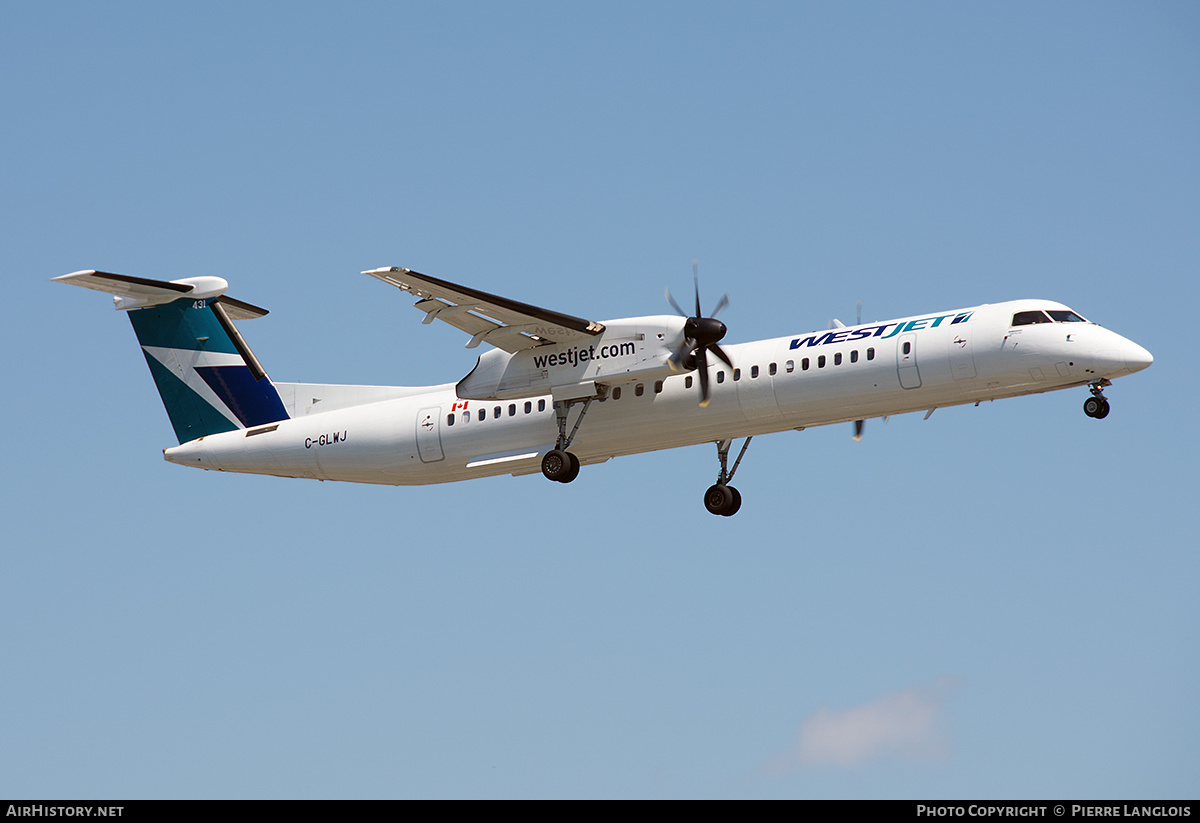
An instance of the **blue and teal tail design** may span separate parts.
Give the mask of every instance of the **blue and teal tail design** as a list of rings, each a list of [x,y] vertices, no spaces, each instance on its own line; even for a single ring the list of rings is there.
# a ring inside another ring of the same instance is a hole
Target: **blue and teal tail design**
[[[185,298],[164,305],[132,310],[129,316],[180,444],[201,436],[274,422],[288,417],[275,388],[223,313],[219,299],[197,301]]]
[[[227,285],[221,278],[202,278],[165,282],[87,271],[54,279],[112,293],[118,309],[128,309],[131,322],[180,444],[206,435],[266,424],[289,418],[278,393],[231,320],[265,315],[267,311],[222,295]]]

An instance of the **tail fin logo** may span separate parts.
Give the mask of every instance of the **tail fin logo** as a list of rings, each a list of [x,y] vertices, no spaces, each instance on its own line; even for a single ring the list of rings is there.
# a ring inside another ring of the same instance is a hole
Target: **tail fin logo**
[[[252,360],[254,369],[243,352],[245,345],[238,334],[236,339],[226,330],[227,318],[220,317],[220,306],[213,301],[181,299],[168,304],[130,311],[129,316],[180,443],[209,434],[271,423],[288,417],[277,392],[265,374],[256,377],[257,360]]]

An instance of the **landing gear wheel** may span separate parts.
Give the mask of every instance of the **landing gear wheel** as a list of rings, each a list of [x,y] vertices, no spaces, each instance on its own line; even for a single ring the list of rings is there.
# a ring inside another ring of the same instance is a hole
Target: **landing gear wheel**
[[[1109,402],[1102,396],[1094,396],[1088,398],[1084,404],[1084,414],[1095,419],[1104,419],[1109,413],[1110,409]]]
[[[733,497],[727,486],[720,484],[715,484],[705,492],[704,501],[705,506],[709,512],[715,515],[722,515],[726,507],[732,504]]]
[[[732,516],[739,511],[742,503],[742,498],[740,492],[734,487],[727,487],[733,496],[733,502],[729,510],[724,516]]]
[[[741,496],[736,488],[719,483],[712,486],[705,492],[704,501],[706,509],[714,515],[731,516],[740,509],[741,501]]]
[[[572,461],[573,455],[561,449],[553,449],[544,456],[542,462],[542,472],[547,479],[558,482],[569,482],[578,474],[578,459]],[[571,472],[574,466],[574,473]]]
[[[580,470],[580,462],[577,456],[570,452],[566,452],[569,462],[569,469],[566,475],[558,482],[566,483],[570,483],[578,477]]]

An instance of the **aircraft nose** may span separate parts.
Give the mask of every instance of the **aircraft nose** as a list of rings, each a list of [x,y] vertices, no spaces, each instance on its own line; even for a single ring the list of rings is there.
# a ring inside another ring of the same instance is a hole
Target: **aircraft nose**
[[[1149,351],[1137,344],[1127,340],[1122,347],[1122,354],[1126,367],[1131,373],[1145,369],[1153,363],[1153,357]]]

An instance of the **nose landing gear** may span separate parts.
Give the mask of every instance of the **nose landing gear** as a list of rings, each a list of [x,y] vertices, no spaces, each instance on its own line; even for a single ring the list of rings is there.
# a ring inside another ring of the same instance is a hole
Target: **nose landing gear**
[[[740,509],[742,499],[739,491],[728,484],[746,451],[752,437],[747,437],[732,468],[727,471],[727,457],[733,440],[721,440],[716,442],[721,468],[717,483],[707,489],[704,496],[704,503],[707,510],[714,515],[731,516]]]
[[[1087,399],[1084,404],[1084,414],[1095,419],[1103,419],[1109,414],[1110,408],[1109,401],[1103,396],[1103,389],[1111,384],[1107,377],[1088,385],[1092,396]]]

